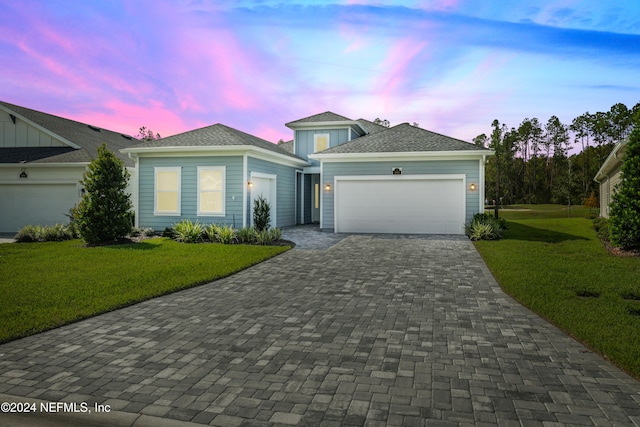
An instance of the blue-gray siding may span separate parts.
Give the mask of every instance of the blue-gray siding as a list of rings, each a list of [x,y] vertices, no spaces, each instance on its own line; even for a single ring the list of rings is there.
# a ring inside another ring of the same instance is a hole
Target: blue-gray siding
[[[475,183],[480,188],[479,175],[479,160],[435,160],[433,161],[395,161],[373,162],[347,162],[323,163],[322,185],[329,184],[333,185],[335,176],[360,175],[391,175],[393,167],[401,167],[403,175],[428,174],[466,174],[466,203],[465,222],[469,222],[475,213],[478,213],[480,204],[480,193],[479,188],[472,192],[468,187],[470,183]],[[329,230],[334,229],[334,192],[323,192],[322,219],[322,228]]]
[[[328,129],[306,130],[295,130],[295,154],[310,162],[314,167],[319,165],[319,160],[313,160],[308,158],[308,155],[314,153],[314,134],[330,134],[330,148],[339,145],[348,141],[349,135],[349,131],[348,127],[343,129]],[[352,138],[356,135],[352,133]]]
[[[251,173],[254,172],[277,175],[276,184],[276,227],[281,227],[292,226],[296,224],[295,211],[295,191],[296,169],[293,167],[274,163],[260,159],[248,157],[248,169],[245,181],[250,180]],[[250,199],[247,208],[247,213],[250,213]],[[247,223],[250,224],[252,220],[248,217]]]
[[[242,226],[242,194],[246,181],[243,177],[243,156],[208,156],[206,157],[140,157],[139,162],[139,201],[138,222],[140,227],[150,227],[157,231],[161,231],[166,227],[170,227],[176,222],[186,218],[208,224],[213,223],[224,224],[238,227]],[[197,166],[226,166],[225,187],[225,217],[197,216]],[[154,216],[154,167],[181,167],[181,216]]]

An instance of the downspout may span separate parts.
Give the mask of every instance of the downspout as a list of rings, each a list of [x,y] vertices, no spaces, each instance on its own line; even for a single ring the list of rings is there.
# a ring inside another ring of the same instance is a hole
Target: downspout
[[[139,171],[140,167],[139,160],[139,156],[133,153],[128,153],[128,156],[130,159],[135,161],[135,170],[134,172],[135,182],[134,209],[134,226],[139,229],[139,195],[140,191],[139,190],[140,186],[139,179]]]
[[[320,231],[323,231],[323,210],[324,200],[325,194],[324,196],[323,169],[323,163],[321,159],[320,162],[320,180],[319,184],[320,202]]]
[[[608,209],[610,198],[610,176],[606,175],[602,175],[602,178],[607,180],[607,201],[603,200],[602,196],[602,192],[600,192],[600,215],[602,218],[603,214],[601,213],[606,212],[608,219]],[[599,187],[602,187],[602,181],[598,179],[598,175],[594,179],[595,182],[599,184]]]
[[[480,161],[480,171],[479,184],[478,182],[479,188],[479,212],[484,214],[484,209],[485,203],[484,205],[485,185],[485,173],[486,155],[483,155]]]

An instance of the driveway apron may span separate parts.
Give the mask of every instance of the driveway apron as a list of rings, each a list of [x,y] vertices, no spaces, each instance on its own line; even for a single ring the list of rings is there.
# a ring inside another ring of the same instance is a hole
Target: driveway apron
[[[325,249],[300,247],[227,278],[118,310],[38,335],[0,345],[0,393],[46,400],[108,405],[114,410],[220,426],[301,425],[564,425],[640,425],[640,383],[513,301],[502,292],[471,243],[463,237],[429,236],[424,237],[353,235],[327,242]]]

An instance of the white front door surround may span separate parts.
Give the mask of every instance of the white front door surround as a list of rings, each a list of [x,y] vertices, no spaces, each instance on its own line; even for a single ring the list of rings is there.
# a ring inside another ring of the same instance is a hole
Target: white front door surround
[[[334,181],[334,198],[335,202],[334,217],[335,232],[368,233],[433,234],[464,234],[465,212],[465,197],[466,179],[464,174],[434,174],[430,175],[406,175],[384,176],[375,175],[359,176],[335,176]]]
[[[250,191],[251,195],[250,202],[250,224],[253,225],[253,213],[254,201],[261,196],[266,199],[270,207],[270,223],[271,227],[276,227],[276,214],[277,208],[276,189],[277,177],[276,175],[253,172],[252,171],[250,180],[252,184]]]

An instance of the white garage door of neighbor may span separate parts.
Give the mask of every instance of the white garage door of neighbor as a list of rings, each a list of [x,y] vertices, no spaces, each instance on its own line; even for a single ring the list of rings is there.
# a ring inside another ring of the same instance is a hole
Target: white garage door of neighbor
[[[57,223],[66,224],[70,219],[64,215],[69,213],[69,209],[78,202],[78,197],[76,183],[70,184],[0,184],[0,232],[15,232],[26,225],[53,225]]]
[[[446,234],[464,234],[464,177],[443,179],[425,178],[410,178],[404,176],[387,178],[368,177],[361,179],[350,178],[344,179],[336,178],[335,187],[335,232],[374,233]]]

